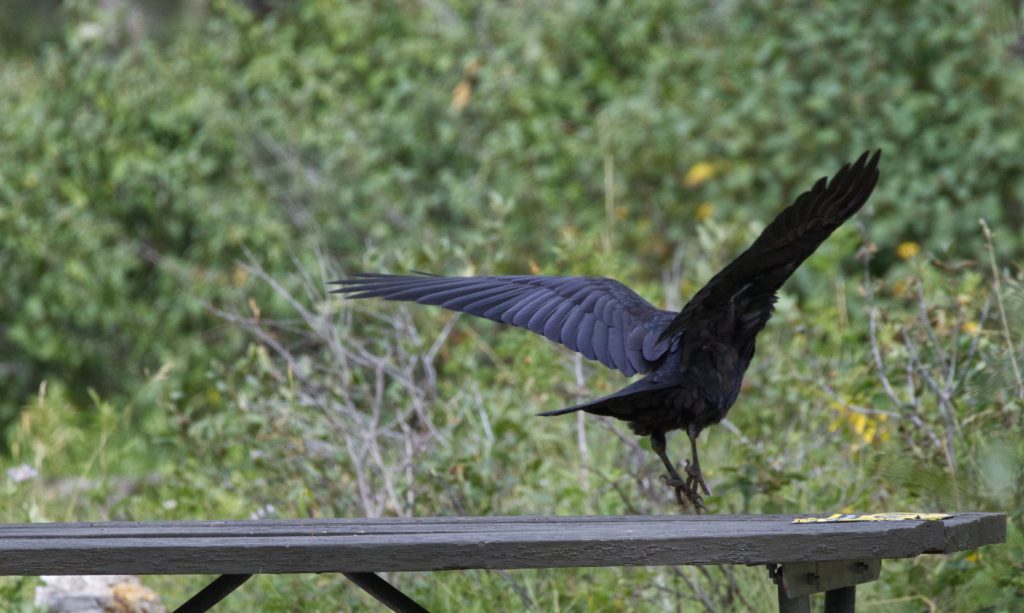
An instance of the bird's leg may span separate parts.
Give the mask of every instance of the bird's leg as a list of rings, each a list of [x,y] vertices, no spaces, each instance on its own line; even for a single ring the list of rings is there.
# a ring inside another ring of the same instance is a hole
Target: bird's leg
[[[687,487],[695,492],[698,484],[706,496],[712,494],[704,479],[700,468],[697,447],[697,439],[700,431],[692,425],[688,427],[688,435],[691,443],[692,461],[686,461],[685,468],[688,476],[687,481]]]
[[[668,457],[666,451],[666,439],[664,433],[660,432],[656,432],[651,435],[652,448],[662,461],[669,473],[665,479],[668,484],[674,487],[681,487],[685,485],[685,481],[680,475],[673,464]]]
[[[668,475],[663,475],[663,480],[670,486],[674,488],[677,501],[681,506],[686,506],[683,496],[691,503],[698,512],[704,509],[703,501],[692,482],[692,476],[684,480],[678,472],[666,453],[666,439],[663,432],[653,432],[651,438],[652,448],[662,461],[668,471]]]

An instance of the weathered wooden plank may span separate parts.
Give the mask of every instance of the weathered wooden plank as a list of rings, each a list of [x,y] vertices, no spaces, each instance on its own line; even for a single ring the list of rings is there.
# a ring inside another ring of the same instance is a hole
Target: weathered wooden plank
[[[0,524],[0,538],[101,537],[190,537],[255,535],[264,536],[303,536],[337,534],[372,534],[468,532],[551,530],[557,532],[579,528],[619,530],[646,527],[656,523],[659,528],[705,534],[710,530],[731,533],[753,531],[801,534],[843,531],[866,532],[889,529],[896,524],[892,522],[856,522],[825,524],[792,524],[792,520],[810,515],[764,515],[750,516],[728,515],[671,515],[667,516],[544,516],[327,519],[153,522],[117,522]],[[964,538],[973,539],[972,532],[1005,523],[1001,514],[987,513],[962,513],[941,522],[953,538],[965,531]],[[902,526],[917,525],[926,522],[901,522]]]
[[[492,569],[689,564],[751,564],[910,557],[927,552],[950,552],[1005,540],[1005,516],[997,514],[964,514],[942,521],[872,522],[833,524],[791,524],[792,516],[732,516],[451,518],[216,522],[184,522],[0,525],[0,575],[62,574],[232,574],[314,572],[368,572],[488,568]]]
[[[731,521],[698,522],[663,518],[659,521],[606,521],[602,518],[578,518],[574,521],[547,522],[537,517],[534,522],[495,522],[486,524],[449,522],[428,523],[412,525],[386,519],[358,524],[325,523],[314,520],[298,524],[269,521],[253,523],[248,522],[243,526],[226,523],[211,524],[192,522],[157,525],[143,524],[128,526],[41,524],[30,526],[0,527],[0,540],[76,539],[199,539],[256,536],[263,538],[317,537],[399,537],[403,535],[514,535],[518,538],[528,535],[548,535],[559,540],[566,532],[576,534],[583,532],[606,535],[607,539],[643,535],[674,537],[699,537],[794,536],[850,534],[865,535],[924,526],[928,528],[952,538],[964,532],[946,528],[937,522],[813,524],[793,525],[785,517],[775,521],[749,521],[741,518]],[[973,534],[962,534],[967,541],[977,540]],[[972,520],[965,525],[972,529],[979,520]]]
[[[1006,536],[1006,519],[1004,514],[996,513],[966,513],[957,515],[942,522],[946,532],[944,539],[946,546],[945,550],[926,553],[938,553],[967,550],[977,546],[971,543],[993,539],[997,539],[990,542],[1005,542]]]
[[[652,522],[669,523],[676,525],[691,523],[703,526],[714,522],[780,525],[808,515],[680,515],[658,516],[629,516],[540,516],[369,518],[263,520],[222,520],[167,522],[126,522],[122,521],[16,524],[0,524],[0,538],[31,537],[80,534],[89,536],[125,534],[136,536],[140,534],[177,535],[183,533],[231,534],[257,531],[262,535],[278,533],[289,534],[330,531],[419,531],[423,529],[460,531],[476,529],[485,530],[504,524],[529,524],[561,530],[564,524],[586,523],[592,525],[611,523],[625,523],[634,524]]]

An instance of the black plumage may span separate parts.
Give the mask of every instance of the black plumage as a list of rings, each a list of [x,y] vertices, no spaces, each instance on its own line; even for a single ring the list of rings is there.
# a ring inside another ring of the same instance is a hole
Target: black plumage
[[[743,376],[755,352],[755,339],[773,313],[777,289],[832,232],[864,205],[878,181],[879,150],[842,167],[830,181],[824,177],[773,220],[751,246],[710,280],[678,313],[658,309],[621,283],[603,277],[491,276],[457,278],[423,275],[360,274],[334,282],[335,291],[356,299],[376,297],[435,305],[528,329],[627,375],[646,372],[646,376],[608,396],[542,415],[558,415],[581,410],[627,421],[634,433],[651,436],[652,446],[670,472],[666,478],[682,503],[684,494],[698,509],[703,507],[700,491],[710,494],[699,468],[696,441],[701,430],[722,420],[738,396]],[[682,479],[665,452],[665,434],[678,428],[688,431],[693,459],[686,463],[687,478]]]

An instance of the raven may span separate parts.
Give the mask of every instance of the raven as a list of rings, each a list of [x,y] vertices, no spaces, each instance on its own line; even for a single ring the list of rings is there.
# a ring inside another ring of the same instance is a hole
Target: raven
[[[634,434],[650,437],[651,445],[669,472],[663,477],[683,506],[685,497],[698,510],[704,510],[702,494],[711,495],[698,461],[697,438],[703,429],[722,420],[738,396],[743,376],[755,352],[755,339],[773,313],[777,292],[791,274],[830,234],[864,205],[877,183],[880,151],[864,153],[856,162],[844,165],[831,180],[823,177],[779,214],[747,250],[714,276],[678,313],[658,309],[620,282],[604,277],[512,276],[446,277],[421,274],[413,275],[359,274],[333,282],[336,292],[355,298],[379,298],[435,305],[527,329],[630,376],[641,372],[647,375],[609,396],[539,415],[549,416],[581,411],[627,421]],[[684,463],[685,480],[666,454],[666,433],[683,428],[690,438],[692,459]]]

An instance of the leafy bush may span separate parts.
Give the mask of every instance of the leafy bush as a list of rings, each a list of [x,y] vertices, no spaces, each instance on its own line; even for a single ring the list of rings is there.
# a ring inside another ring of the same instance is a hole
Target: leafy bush
[[[323,280],[357,270],[610,275],[625,280],[654,301],[677,307],[799,191],[869,146],[885,149],[881,187],[858,219],[872,244],[845,227],[788,284],[727,428],[708,433],[706,462],[718,512],[911,509],[1012,510],[1011,545],[971,556],[890,565],[865,597],[883,607],[936,597],[956,608],[1008,608],[1021,597],[1022,409],[1019,396],[1022,298],[1019,275],[1000,267],[1021,257],[1024,190],[1024,79],[1012,6],[994,2],[869,3],[609,2],[328,2],[309,0],[263,14],[224,0],[153,39],[91,2],[66,3],[61,41],[0,60],[0,267],[5,273],[0,302],[0,419],[8,425],[6,465],[36,469],[40,477],[6,482],[6,521],[379,514],[668,512],[670,507],[650,453],[605,419],[540,421],[526,416],[611,389],[622,382],[524,334],[421,310],[324,299]],[[500,608],[514,592],[526,608],[663,609],[692,600],[710,608],[749,608],[771,593],[761,571],[749,569],[590,570],[404,577],[414,591],[435,608],[455,608],[483,590],[482,610]],[[307,607],[359,606],[359,597],[323,577]],[[265,578],[266,590],[287,610],[308,579]],[[999,250],[994,278],[976,220],[987,218]],[[163,578],[160,588],[183,597],[191,584]],[[9,600],[25,598],[32,584],[7,582]],[[851,256],[860,247],[874,256],[866,267]]]
[[[4,206],[1,259],[8,274],[3,308],[5,369],[18,374],[7,400],[22,398],[45,376],[109,392],[128,392],[146,368],[174,359],[194,381],[210,344],[201,335],[215,325],[200,305],[248,292],[234,265],[246,247],[272,270],[285,271],[293,254],[312,266],[311,247],[319,246],[345,262],[369,248],[378,267],[418,265],[441,269],[436,246],[459,245],[461,265],[521,271],[529,259],[553,264],[561,231],[604,226],[604,245],[635,255],[638,268],[654,278],[689,234],[698,209],[732,223],[766,218],[814,177],[871,145],[886,148],[886,178],[873,204],[882,265],[891,264],[896,243],[911,239],[931,249],[969,255],[978,248],[977,233],[961,220],[986,216],[1007,253],[1020,254],[1023,132],[1018,109],[1024,102],[1024,67],[1008,50],[1009,16],[993,5],[947,2],[913,5],[832,3],[818,11],[795,5],[718,3],[714,6],[654,2],[597,6],[583,0],[558,6],[442,5],[307,2],[260,21],[239,6],[220,2],[205,22],[164,44],[124,42],[106,16],[73,3],[68,38],[32,63],[5,62],[0,185]],[[498,207],[503,210],[501,242],[483,243],[478,231]],[[703,163],[714,179],[686,173]]]

